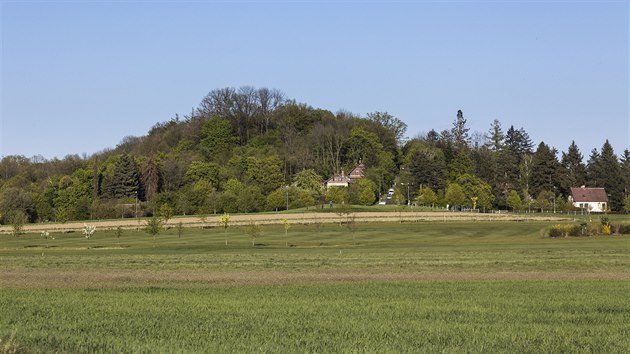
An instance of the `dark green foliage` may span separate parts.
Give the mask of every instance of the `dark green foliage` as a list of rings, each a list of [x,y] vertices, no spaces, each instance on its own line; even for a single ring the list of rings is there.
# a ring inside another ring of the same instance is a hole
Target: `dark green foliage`
[[[589,181],[593,187],[604,187],[609,196],[609,201],[611,210],[616,211],[621,211],[624,207],[624,182],[621,167],[610,143],[607,140],[602,147],[601,152],[593,151],[589,160],[588,169]]]
[[[440,150],[427,149],[425,150],[416,150],[409,163],[409,168],[414,185],[421,186],[419,185],[427,186],[434,190],[444,189],[445,185],[445,173],[446,167],[443,154]]]
[[[123,198],[135,198],[139,191],[140,183],[139,175],[137,166],[133,158],[129,155],[123,154],[116,160],[110,173],[104,177],[103,186],[103,196],[106,198],[112,198],[116,199]]]
[[[574,141],[573,140],[566,153],[562,152],[562,157],[561,166],[562,164],[564,178],[561,185],[561,191],[564,196],[569,196],[571,187],[579,187],[586,184],[586,168],[583,162],[583,157]]]
[[[562,183],[564,176],[562,173],[560,164],[557,159],[555,150],[553,150],[543,142],[541,142],[533,156],[529,189],[530,195],[538,195],[544,191],[555,191]]]
[[[492,151],[497,152],[503,150],[505,146],[505,135],[502,129],[500,121],[495,119],[491,125],[491,129],[487,135],[488,141],[487,147],[491,149]]]
[[[463,115],[463,112],[460,110],[458,110],[456,120],[454,121],[452,130],[451,130],[453,141],[458,148],[461,149],[467,147],[470,143],[470,138],[468,133],[470,129],[466,125],[467,122]]]

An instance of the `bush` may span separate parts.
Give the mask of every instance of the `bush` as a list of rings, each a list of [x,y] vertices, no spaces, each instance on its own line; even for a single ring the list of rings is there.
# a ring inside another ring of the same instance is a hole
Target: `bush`
[[[566,235],[566,227],[567,225],[560,224],[556,224],[551,227],[549,231],[549,236],[552,237],[565,237]]]
[[[615,224],[613,227],[615,234],[623,235],[624,234],[630,234],[630,224]]]
[[[582,225],[566,225],[569,226],[567,232],[568,236],[574,236],[572,237],[579,236],[583,236],[584,232],[584,229]]]
[[[607,225],[608,224],[595,223],[589,224],[584,222],[579,224],[557,224],[549,228],[549,237],[585,236],[608,235],[612,234],[613,226]],[[619,231],[614,232],[623,232],[630,233],[630,225],[619,225],[614,228],[616,231],[618,226]]]

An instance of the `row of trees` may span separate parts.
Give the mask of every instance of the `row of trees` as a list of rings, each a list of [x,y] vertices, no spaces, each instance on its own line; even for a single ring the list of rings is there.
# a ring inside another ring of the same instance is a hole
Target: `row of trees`
[[[335,113],[289,100],[279,90],[245,88],[212,90],[190,114],[157,124],[143,137],[124,137],[118,146],[89,156],[70,155],[62,159],[46,160],[40,157],[7,156],[0,160],[0,222],[6,223],[16,216],[32,222],[52,220],[59,221],[155,214],[162,205],[168,205],[177,214],[203,214],[229,212],[249,212],[313,206],[328,203],[372,204],[392,186],[396,186],[395,199],[400,203],[412,202],[424,205],[453,205],[476,208],[536,207],[546,200],[566,200],[570,187],[584,185],[605,187],[610,195],[610,204],[613,210],[623,210],[625,198],[630,191],[630,153],[626,150],[619,160],[607,141],[600,150],[593,150],[586,163],[575,142],[562,153],[542,142],[535,146],[523,128],[509,127],[506,132],[497,119],[486,134],[470,133],[463,111],[457,112],[451,129],[438,132],[433,130],[406,141],[406,124],[386,112],[369,113],[364,118],[344,111]],[[365,178],[347,188],[323,189],[320,183],[333,174],[351,170],[359,161],[365,164]]]

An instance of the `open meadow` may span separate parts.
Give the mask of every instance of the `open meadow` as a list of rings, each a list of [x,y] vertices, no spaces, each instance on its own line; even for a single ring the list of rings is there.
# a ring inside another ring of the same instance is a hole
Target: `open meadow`
[[[38,352],[239,352],[243,351],[288,352],[340,352],[357,351],[380,352],[630,352],[630,235],[614,236],[550,238],[545,234],[554,221],[470,221],[358,222],[293,224],[286,231],[282,225],[237,225],[226,228],[171,228],[154,237],[140,230],[99,230],[88,240],[80,232],[52,233],[47,239],[36,233],[19,236],[0,235],[0,351],[16,351]]]

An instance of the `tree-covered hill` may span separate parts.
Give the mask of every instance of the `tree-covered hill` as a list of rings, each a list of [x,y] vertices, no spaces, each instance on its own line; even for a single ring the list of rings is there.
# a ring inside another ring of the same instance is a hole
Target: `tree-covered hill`
[[[69,155],[62,159],[46,160],[40,157],[6,156],[0,162],[0,223],[23,219],[33,222],[77,220],[152,214],[166,204],[178,214],[206,214],[220,212],[251,212],[313,206],[331,200],[335,203],[372,204],[395,185],[394,199],[399,203],[412,202],[417,204],[443,206],[447,204],[481,209],[498,208],[550,208],[553,199],[559,209],[568,207],[564,203],[571,187],[583,185],[605,187],[613,210],[622,210],[630,188],[630,152],[626,150],[619,159],[606,141],[600,151],[593,150],[586,162],[575,142],[559,158],[557,150],[542,142],[534,144],[524,129],[510,126],[507,130],[496,120],[485,134],[470,133],[462,111],[455,113],[452,129],[438,132],[427,127],[428,133],[411,139],[406,138],[406,124],[386,112],[374,112],[362,117],[346,112],[334,113],[289,99],[278,89],[243,87],[216,89],[207,94],[196,109],[187,115],[154,125],[144,137],[124,137],[119,145],[90,156]],[[364,177],[346,188],[322,189],[322,182],[334,174],[352,170],[360,161],[365,165]]]

